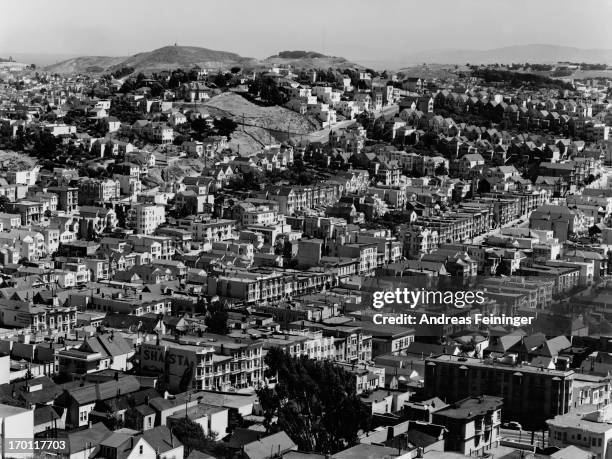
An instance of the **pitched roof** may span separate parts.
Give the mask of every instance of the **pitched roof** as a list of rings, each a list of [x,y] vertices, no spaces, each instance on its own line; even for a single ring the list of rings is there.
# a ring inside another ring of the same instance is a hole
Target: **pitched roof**
[[[142,438],[155,450],[161,454],[182,446],[182,443],[173,435],[168,427],[164,426],[159,426],[152,429],[147,430],[142,434]]]
[[[285,432],[282,431],[277,433],[256,441],[244,445],[243,451],[245,456],[250,459],[268,459],[279,453],[283,453],[292,450],[297,449],[297,446]]]
[[[53,421],[60,418],[54,407],[47,405],[39,407],[34,408],[34,425],[37,426]],[[59,408],[61,410],[63,409]]]
[[[114,357],[127,354],[134,350],[132,345],[118,333],[107,333],[103,334],[99,334],[85,341],[85,344],[94,352],[98,352],[103,355]]]
[[[91,384],[72,388],[67,390],[68,394],[80,405],[92,403],[98,400],[106,400],[121,394],[125,394],[138,391],[140,388],[140,384],[137,378],[133,376],[126,376],[117,381],[113,380],[98,384]]]
[[[102,423],[100,422],[87,429],[68,434],[68,445],[70,454],[78,453],[84,450],[91,445],[99,444],[111,435],[112,432]]]
[[[118,329],[132,329],[140,331],[146,331],[152,333],[160,322],[160,318],[154,318],[139,316],[116,313],[114,314],[110,314],[105,317],[103,323],[106,327]]]
[[[4,384],[0,386],[0,396],[12,397],[15,393],[14,399],[21,400],[29,405],[46,404],[55,400],[63,392],[62,388],[46,376],[42,376],[31,380],[27,383],[24,381]],[[28,391],[27,386],[34,387],[32,386],[42,385],[41,389],[33,391]]]

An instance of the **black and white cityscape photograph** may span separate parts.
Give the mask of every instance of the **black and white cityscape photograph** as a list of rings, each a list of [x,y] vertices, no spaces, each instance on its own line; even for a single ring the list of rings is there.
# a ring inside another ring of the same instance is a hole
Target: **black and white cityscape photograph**
[[[184,0],[175,4],[156,0],[2,0],[0,35],[0,459],[612,459],[612,0],[538,0]]]

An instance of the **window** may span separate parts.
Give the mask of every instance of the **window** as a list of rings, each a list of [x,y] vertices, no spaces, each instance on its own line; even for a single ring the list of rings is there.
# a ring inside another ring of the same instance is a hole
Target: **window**
[[[143,449],[144,451],[143,445],[140,445],[139,448],[139,454],[142,455],[143,453]]]

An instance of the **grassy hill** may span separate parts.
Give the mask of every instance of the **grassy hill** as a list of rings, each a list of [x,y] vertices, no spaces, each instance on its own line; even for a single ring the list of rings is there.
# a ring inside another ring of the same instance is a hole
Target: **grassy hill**
[[[321,128],[320,123],[312,119],[280,106],[260,106],[249,101],[240,95],[228,92],[216,96],[202,104],[197,105],[198,110],[213,116],[230,118],[240,125],[231,136],[230,145],[235,151],[239,150],[242,155],[247,155],[259,151],[263,145],[286,141],[289,136],[304,136]]]
[[[44,67],[47,71],[60,74],[81,73],[102,73],[106,71],[111,67],[118,65],[127,58],[123,57],[95,56],[87,56],[85,57],[80,57],[72,58]]]
[[[327,56],[313,51],[281,51],[278,55],[269,57],[261,62],[265,65],[269,66],[274,65],[289,65],[296,69],[318,69],[339,68],[361,68],[363,67],[342,57]]]
[[[253,63],[254,59],[242,57],[235,53],[211,50],[206,48],[187,46],[167,46],[148,52],[137,54],[126,59],[111,70],[125,66],[132,67],[139,71],[147,71],[170,70],[178,68],[190,67],[194,65],[199,65],[206,68],[223,68],[236,65],[240,66]]]
[[[290,65],[298,69],[356,68],[360,66],[341,57],[326,56],[312,51],[284,51],[275,56],[262,60],[240,56],[235,53],[192,46],[166,46],[155,50],[136,54],[128,57],[92,56],[86,56],[73,58],[46,66],[45,70],[56,73],[102,73],[116,70],[125,67],[132,67],[137,72],[151,73],[156,71],[171,70],[178,68],[192,68],[195,64],[207,69],[228,68],[234,66],[253,69],[261,69],[275,65]]]
[[[58,73],[99,73],[113,71],[128,66],[134,68],[136,72],[148,72],[164,70],[171,70],[182,67],[187,68],[197,65],[207,68],[231,67],[235,65],[242,66],[256,63],[254,59],[242,57],[237,54],[229,52],[212,50],[205,48],[189,46],[167,46],[148,52],[140,53],[127,57],[90,56],[73,58],[45,67],[47,71]]]

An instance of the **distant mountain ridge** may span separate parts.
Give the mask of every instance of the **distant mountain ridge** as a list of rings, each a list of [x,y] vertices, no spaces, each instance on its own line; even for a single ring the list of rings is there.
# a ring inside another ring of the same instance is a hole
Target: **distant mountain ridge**
[[[87,56],[71,58],[44,68],[54,73],[99,73],[117,70],[123,67],[133,67],[136,72],[149,72],[190,67],[197,65],[207,68],[224,68],[235,66],[256,68],[274,65],[290,65],[296,68],[322,68],[337,67],[348,68],[363,67],[356,58],[357,64],[342,57],[329,56],[313,51],[282,51],[275,55],[262,60],[241,56],[235,53],[192,46],[166,46],[155,50],[136,54],[132,56]],[[375,68],[398,69],[416,64],[429,63],[460,65],[469,64],[516,63],[552,63],[569,61],[574,62],[612,64],[612,49],[583,49],[553,45],[533,44],[482,50],[469,50],[461,49],[421,51],[383,60]]]
[[[45,70],[56,73],[96,73],[111,72],[124,67],[132,67],[137,72],[151,72],[181,68],[187,68],[198,65],[204,68],[226,68],[234,66],[247,67],[264,67],[272,65],[286,64],[302,68],[326,68],[338,66],[354,67],[359,66],[341,57],[334,57],[311,51],[282,51],[278,55],[262,60],[241,56],[235,53],[192,46],[176,46],[167,46],[147,52],[139,53],[132,56],[111,57],[107,56],[85,56],[72,58],[46,66]]]
[[[572,47],[541,44],[530,44],[504,47],[485,50],[475,50],[457,49],[424,51],[408,54],[398,59],[398,63],[405,65],[424,63],[455,64],[487,64],[498,63],[502,64],[517,63],[554,63],[566,61],[592,63],[612,64],[612,49],[583,49]]]

